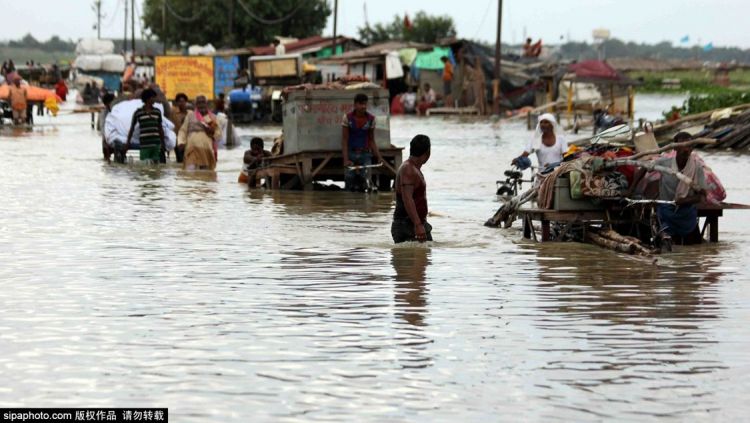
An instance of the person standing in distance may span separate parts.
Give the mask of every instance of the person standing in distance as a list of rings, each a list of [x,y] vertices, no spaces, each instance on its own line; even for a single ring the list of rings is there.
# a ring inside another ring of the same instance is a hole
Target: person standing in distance
[[[375,116],[367,112],[368,98],[365,93],[357,93],[354,98],[354,109],[342,117],[342,149],[343,163],[346,169],[345,174],[345,189],[349,191],[362,191],[361,183],[371,177],[369,167],[373,165],[373,154],[379,164],[384,162],[374,138],[375,124]],[[350,169],[355,166],[359,166],[359,169]]]
[[[432,241],[431,231],[432,227],[426,220],[428,212],[428,206],[426,194],[426,182],[420,168],[430,159],[431,144],[428,136],[419,134],[410,141],[410,157],[401,166],[398,170],[395,183],[396,195],[396,203],[391,230],[392,237],[395,243],[410,241],[416,241],[421,242]]]

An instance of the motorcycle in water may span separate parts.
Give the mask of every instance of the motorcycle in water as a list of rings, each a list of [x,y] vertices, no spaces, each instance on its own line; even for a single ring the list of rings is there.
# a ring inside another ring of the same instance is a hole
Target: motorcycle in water
[[[594,130],[594,136],[606,130],[626,123],[623,119],[617,116],[611,114],[606,110],[600,109],[596,109],[593,114]]]

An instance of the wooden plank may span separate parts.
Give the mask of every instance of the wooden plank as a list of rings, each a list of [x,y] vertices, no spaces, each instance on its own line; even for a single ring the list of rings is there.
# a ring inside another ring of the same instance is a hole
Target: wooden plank
[[[266,159],[272,162],[280,161],[281,162],[293,162],[297,156],[310,156],[313,158],[323,158],[331,153],[336,157],[342,157],[342,152],[338,150],[333,151],[331,150],[311,150],[309,151],[286,154],[276,156],[272,156]],[[384,157],[401,155],[404,149],[403,147],[397,147],[393,146],[389,148],[379,148],[379,150]]]
[[[707,222],[709,225],[709,242],[718,242],[719,238],[718,231],[718,216],[711,216],[706,218]]]
[[[550,241],[551,237],[550,228],[550,221],[548,220],[542,220],[541,223],[541,227],[542,235],[541,233],[542,242],[546,242]]]
[[[523,237],[527,239],[531,239],[531,232],[533,231],[533,227],[530,219],[528,215],[524,215],[522,219],[523,225]]]
[[[522,209],[517,212],[520,214],[529,214],[533,220],[571,221],[580,220],[589,220],[606,221],[606,216],[603,211],[560,211],[544,209]]]
[[[272,172],[271,181],[271,187],[274,189],[279,189],[280,187],[280,170],[275,168]]]
[[[312,158],[308,157],[305,157],[302,162],[302,175],[301,180],[304,190],[310,190],[313,188],[312,169]]]
[[[333,156],[333,154],[328,154],[324,159],[311,173],[311,179],[314,179],[317,174],[326,166]]]
[[[452,107],[437,107],[431,108],[426,111],[427,116],[430,116],[434,114],[439,115],[478,115],[479,111],[476,107],[472,106],[466,107],[458,107],[460,108]]]

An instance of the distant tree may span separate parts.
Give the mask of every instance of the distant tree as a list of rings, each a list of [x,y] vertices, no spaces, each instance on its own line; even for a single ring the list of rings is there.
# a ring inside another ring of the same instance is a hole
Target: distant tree
[[[403,38],[403,20],[402,22],[396,14],[393,22],[390,24],[377,23],[373,26],[366,25],[368,26],[358,28],[358,32],[360,40],[367,44],[372,44],[379,43],[396,38],[400,39]]]
[[[332,10],[326,0],[218,0],[208,1],[186,0],[167,0],[166,28],[163,27],[162,13],[164,0],[144,0],[142,17],[145,28],[161,40],[165,40],[172,46],[184,41],[190,44],[204,44],[211,43],[219,47],[240,47],[269,44],[275,36],[307,37],[321,33]],[[230,16],[232,23],[230,29]]]
[[[19,40],[12,40],[4,44],[10,47],[29,49],[36,49],[48,52],[65,52],[74,51],[76,45],[71,41],[65,41],[56,36],[52,36],[47,42],[41,42],[32,35],[31,34],[27,34]]]
[[[624,42],[618,39],[609,39],[602,44],[606,58],[617,58],[621,57],[630,58],[671,59],[686,59],[725,62],[736,61],[742,63],[750,63],[750,50],[745,50],[734,47],[716,47],[706,52],[701,45],[687,48],[673,46],[670,42],[664,41],[654,44],[650,44],[630,42]],[[568,42],[560,46],[560,54],[564,59],[581,60],[594,59],[598,57],[597,46],[583,42]]]
[[[16,47],[32,49],[36,48],[40,48],[41,43],[29,33],[17,41],[11,41],[7,44],[11,47]]]
[[[52,36],[49,40],[43,43],[42,49],[49,52],[53,52],[74,51],[75,47],[75,43],[71,41],[66,41],[61,39],[57,36]]]
[[[365,42],[369,44],[392,40],[397,40],[410,41],[424,43],[434,43],[441,39],[445,38],[456,37],[456,32],[453,20],[450,16],[432,16],[427,14],[423,11],[419,11],[415,15],[409,26],[407,26],[407,20],[405,16],[395,15],[393,19],[390,23],[377,23],[373,26],[367,26],[358,28],[359,37]]]

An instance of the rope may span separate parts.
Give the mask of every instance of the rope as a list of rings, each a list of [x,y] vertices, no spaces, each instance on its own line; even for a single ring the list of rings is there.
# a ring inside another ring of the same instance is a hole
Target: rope
[[[202,11],[200,10],[191,17],[189,18],[183,16],[179,14],[173,9],[168,0],[162,0],[164,3],[169,14],[176,19],[184,23],[192,23],[198,20],[202,14]]]
[[[246,13],[253,19],[260,23],[267,25],[274,25],[285,21],[291,18],[300,10],[302,6],[305,2],[305,0],[299,0],[297,5],[290,13],[285,16],[275,19],[266,19],[259,16],[252,12],[244,2],[243,0],[237,0],[237,2]]]
[[[492,5],[493,1],[494,0],[489,0],[487,6],[480,22],[477,28],[477,30],[473,38],[478,39],[479,34],[484,24],[486,18],[489,14],[490,6]]]
[[[115,6],[115,10],[111,17],[110,21],[109,22],[106,27],[108,28],[112,27],[120,9],[121,0],[118,0],[117,4]]]

